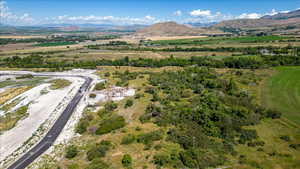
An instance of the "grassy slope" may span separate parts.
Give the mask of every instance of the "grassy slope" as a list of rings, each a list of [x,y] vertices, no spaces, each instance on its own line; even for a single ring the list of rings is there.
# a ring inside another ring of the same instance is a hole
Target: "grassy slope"
[[[288,146],[291,144],[297,144],[300,137],[300,130],[291,126],[286,125],[282,119],[273,120],[267,119],[262,121],[262,123],[258,125],[250,127],[251,128],[256,129],[260,139],[266,143],[262,148],[262,152],[257,149],[260,147],[249,147],[245,145],[237,145],[236,149],[239,155],[230,159],[233,161],[228,165],[233,168],[254,169],[258,168],[291,169],[295,169],[300,168],[300,151],[293,149]],[[279,138],[284,135],[291,137],[291,141],[284,141]],[[239,163],[239,159],[240,155],[245,155],[245,163]]]
[[[264,151],[259,151],[254,147],[250,147],[243,145],[239,145],[236,147],[239,154],[245,155],[246,162],[243,164],[238,164],[238,157],[234,157],[233,160],[237,162],[230,165],[234,168],[263,168],[290,169],[300,168],[300,151],[289,147],[290,144],[297,144],[300,139],[300,127],[299,129],[300,119],[300,81],[299,77],[300,73],[300,67],[280,67],[276,69],[276,73],[271,76],[263,86],[258,86],[262,96],[261,100],[263,105],[269,108],[277,109],[283,113],[283,117],[281,119],[273,120],[267,119],[263,120],[261,124],[250,127],[256,129],[261,140],[266,144],[262,147]],[[284,141],[279,138],[284,135],[290,136],[291,141]]]
[[[300,71],[300,67],[280,67],[275,69],[279,71],[273,76],[269,79],[266,85],[267,89],[263,92],[265,93],[264,103],[267,107],[281,111],[283,113],[283,117],[290,121],[296,126],[300,126]]]

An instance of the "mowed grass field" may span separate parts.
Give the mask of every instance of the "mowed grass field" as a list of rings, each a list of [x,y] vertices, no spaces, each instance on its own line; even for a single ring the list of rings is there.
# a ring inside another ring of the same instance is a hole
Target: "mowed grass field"
[[[296,126],[300,127],[300,67],[279,67],[274,69],[277,71],[267,82],[265,86],[265,90],[263,93],[263,103],[269,108],[274,109],[280,111],[283,115],[283,119],[287,119],[292,124]]]

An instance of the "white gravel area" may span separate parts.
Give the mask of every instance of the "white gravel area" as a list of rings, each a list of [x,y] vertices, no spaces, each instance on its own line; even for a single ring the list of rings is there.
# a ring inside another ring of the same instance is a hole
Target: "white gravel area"
[[[89,104],[91,105],[95,105],[100,102],[112,100],[113,101],[118,101],[122,100],[126,97],[134,96],[135,94],[135,90],[131,88],[115,87],[111,87],[113,88],[103,90],[96,92],[92,92],[97,95],[96,96],[95,98],[90,98],[89,100]]]
[[[55,120],[60,114],[67,105],[71,99],[73,94],[75,94],[83,82],[83,79],[78,80],[78,78],[65,78],[68,80],[73,81],[72,85],[65,89],[56,91],[52,91],[46,94],[42,95],[33,101],[30,105],[30,116],[22,121],[14,128],[4,133],[5,136],[1,135],[0,140],[1,144],[4,139],[7,140],[3,149],[0,150],[0,160],[12,153],[8,153],[7,150],[11,152],[15,150],[25,142],[29,138],[37,133],[43,124],[44,125],[50,118],[52,123],[48,122],[48,129],[53,124]],[[84,97],[77,106],[77,107],[70,119],[54,144],[58,146],[53,146],[49,149],[32,164],[29,168],[38,168],[39,164],[42,163],[43,157],[50,155],[56,158],[55,154],[57,150],[54,149],[60,145],[65,146],[70,140],[76,136],[74,130],[76,125],[80,119],[84,110],[88,105],[92,105],[99,102],[104,101],[110,100],[117,101],[124,99],[126,97],[135,95],[135,90],[130,88],[115,87],[97,92],[94,92],[93,89],[97,83],[106,81],[93,74],[97,71],[93,70],[87,70],[77,69],[72,71],[62,72],[50,72],[46,74],[55,75],[80,75],[90,77],[93,79],[92,85],[86,93]],[[98,96],[94,99],[89,98],[89,93],[94,93]],[[36,142],[41,139],[42,136],[41,133]],[[33,72],[22,72],[25,74],[31,73]],[[25,152],[23,151],[18,150],[20,153]],[[11,139],[16,140],[9,142]],[[26,147],[27,151],[30,147]],[[55,115],[55,118],[51,117]],[[46,131],[45,129],[44,133],[45,135]],[[9,135],[10,139],[7,139]],[[11,162],[13,160],[7,160]]]
[[[9,79],[14,80],[17,78],[15,76],[7,75],[3,75],[5,76],[0,76],[0,82],[3,81],[5,81]]]
[[[15,106],[10,109],[7,113],[9,112],[13,112],[20,108],[20,107],[28,105],[28,104],[33,102],[38,101],[39,97],[41,97],[41,91],[48,88],[51,85],[49,84],[42,84],[40,85],[35,87],[23,93],[7,102],[2,106],[6,106],[4,105],[9,104],[15,101],[20,100],[20,102]],[[2,115],[1,113],[0,116]]]
[[[19,106],[30,103],[28,111],[29,115],[28,117],[18,122],[16,126],[10,130],[3,133],[0,137],[0,166],[8,161],[12,161],[11,157],[12,158],[16,158],[16,156],[25,151],[28,150],[29,147],[24,146],[23,143],[31,139],[34,134],[38,133],[41,135],[45,134],[47,129],[53,124],[55,120],[61,113],[79,89],[79,88],[84,81],[83,79],[74,77],[63,78],[72,82],[72,84],[64,89],[52,90],[49,89],[49,84],[43,84],[36,87],[18,96],[24,99],[16,106]],[[41,91],[46,88],[48,88],[49,92],[41,95]],[[42,127],[44,132],[36,132]],[[30,145],[36,144],[37,140]],[[12,152],[15,155],[11,156]],[[26,148],[26,150],[23,149]],[[18,151],[18,153],[15,152]]]
[[[7,89],[8,88],[0,88],[0,93],[5,92]]]
[[[67,72],[71,74],[75,72],[85,76],[91,77],[93,80],[91,87],[82,100],[81,100],[72,116],[66,125],[62,132],[57,139],[54,144],[55,146],[50,147],[45,153],[41,156],[32,164],[27,168],[33,169],[37,169],[47,161],[47,158],[53,158],[59,161],[60,153],[62,153],[63,149],[69,142],[73,138],[81,136],[75,133],[75,129],[76,125],[79,121],[85,108],[89,105],[93,105],[97,103],[106,101],[110,100],[117,101],[123,100],[126,97],[135,96],[135,90],[131,88],[115,87],[96,92],[93,90],[96,84],[100,82],[106,81],[102,79],[97,76],[98,75],[92,74],[96,71],[88,71],[74,70],[70,72]],[[98,96],[93,99],[88,97],[90,93],[94,93]]]

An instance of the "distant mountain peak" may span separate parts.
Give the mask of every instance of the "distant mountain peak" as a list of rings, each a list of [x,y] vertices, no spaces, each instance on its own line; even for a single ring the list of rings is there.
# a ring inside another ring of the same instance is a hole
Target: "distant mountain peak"
[[[193,28],[193,27],[189,25],[189,26],[181,24],[171,21],[172,22],[164,22],[155,24],[148,27],[137,32],[138,35],[147,36],[187,36],[189,35],[194,36],[202,33],[204,32],[200,29]]]
[[[279,13],[275,15],[267,15],[262,17],[258,19],[239,19],[233,20],[223,21],[213,26],[215,28],[217,28],[226,31],[241,32],[239,31],[245,32],[256,33],[254,32],[276,33],[284,33],[282,34],[291,33],[298,34],[300,31],[300,9],[298,10],[293,11],[286,13]]]
[[[297,10],[285,13],[279,13],[275,15],[267,15],[262,17],[261,19],[267,19],[278,20],[282,20],[287,19],[296,18],[300,17],[300,9]]]

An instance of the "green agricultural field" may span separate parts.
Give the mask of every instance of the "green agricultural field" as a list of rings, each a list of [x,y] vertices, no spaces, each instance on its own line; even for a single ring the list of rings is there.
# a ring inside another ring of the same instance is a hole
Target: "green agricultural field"
[[[235,37],[214,37],[191,39],[185,39],[169,40],[165,40],[155,41],[151,43],[162,45],[198,45],[217,44],[226,44],[231,43],[229,44],[242,43],[263,43],[281,40],[288,39],[287,37],[279,36],[271,35],[273,36],[255,36]]]
[[[272,76],[267,82],[265,91],[263,92],[264,96],[263,100],[267,107],[277,110],[283,113],[283,118],[285,118],[298,127],[300,124],[300,71],[300,67],[278,67],[276,69],[277,73]]]
[[[49,47],[56,46],[60,46],[73,45],[78,43],[74,42],[51,42],[49,43],[42,43],[34,45],[34,46],[39,47]]]

